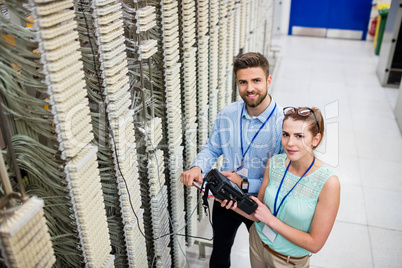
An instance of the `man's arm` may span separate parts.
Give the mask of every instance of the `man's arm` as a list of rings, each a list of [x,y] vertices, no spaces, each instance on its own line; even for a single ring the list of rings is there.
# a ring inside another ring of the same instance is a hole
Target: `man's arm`
[[[198,154],[196,158],[192,164],[190,169],[182,173],[180,178],[182,183],[188,186],[192,186],[194,180],[201,184],[203,179],[202,178],[202,173],[208,172],[215,163],[218,157],[222,155],[221,140],[219,131],[220,125],[219,118],[220,116],[218,115],[215,121],[215,123],[210,135],[206,143],[203,148]]]

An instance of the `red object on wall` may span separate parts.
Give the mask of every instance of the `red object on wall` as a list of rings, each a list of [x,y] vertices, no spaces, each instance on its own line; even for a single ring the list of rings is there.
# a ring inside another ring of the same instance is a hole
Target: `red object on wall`
[[[377,21],[377,17],[375,17],[371,22],[370,28],[369,30],[369,34],[372,36],[376,35],[375,34]]]

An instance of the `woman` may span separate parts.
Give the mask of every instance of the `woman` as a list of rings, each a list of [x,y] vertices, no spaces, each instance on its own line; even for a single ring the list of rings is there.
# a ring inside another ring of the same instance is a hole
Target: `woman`
[[[339,207],[340,197],[340,184],[338,179],[330,169],[314,156],[313,151],[318,146],[322,139],[324,131],[324,122],[320,111],[316,108],[303,108],[285,107],[284,112],[282,143],[285,153],[273,156],[267,163],[263,181],[257,198],[251,197],[259,206],[254,213],[249,215],[238,209],[235,203],[222,201],[221,206],[232,209],[244,216],[256,222],[250,229],[250,260],[253,268],[266,267],[309,267],[311,253],[317,253],[324,245],[331,231]]]

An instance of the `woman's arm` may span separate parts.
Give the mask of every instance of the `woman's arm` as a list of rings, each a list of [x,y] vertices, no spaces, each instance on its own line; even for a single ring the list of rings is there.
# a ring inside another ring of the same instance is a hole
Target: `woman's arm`
[[[264,175],[262,183],[260,189],[259,188],[258,199],[262,202],[263,202],[265,194],[266,188],[268,186],[269,182],[269,171],[270,163],[272,158],[270,158],[267,162],[264,173]]]
[[[276,231],[286,239],[294,244],[307,250],[313,253],[317,253],[324,245],[332,229],[338,211],[340,200],[340,184],[337,177],[333,176],[327,180],[319,196],[316,208],[309,233],[304,232],[289,226],[274,216],[272,214],[267,206],[255,199],[254,200],[259,203],[259,207],[253,214],[255,218],[265,223]]]
[[[226,209],[231,209],[240,215],[250,220],[259,222],[258,221],[253,215],[254,214],[249,215],[237,207],[237,202],[229,201],[228,203],[228,200],[224,200],[222,201],[218,199],[214,199],[221,203],[221,207],[226,207]]]

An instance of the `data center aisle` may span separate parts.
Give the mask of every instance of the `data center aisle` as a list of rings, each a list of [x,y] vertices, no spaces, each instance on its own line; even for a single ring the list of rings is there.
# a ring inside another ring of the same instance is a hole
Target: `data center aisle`
[[[402,211],[399,206],[402,202],[402,138],[393,113],[398,90],[381,87],[375,73],[377,61],[371,42],[305,37],[283,36],[281,40],[282,46],[279,63],[273,75],[273,84],[270,91],[276,101],[283,106],[316,106],[324,112],[326,123],[325,143],[318,148],[317,156],[329,165],[338,175],[342,185],[340,210],[332,232],[324,248],[310,259],[312,268],[348,267],[400,267],[402,259]],[[241,226],[232,251],[232,267],[237,268],[250,267],[248,253],[248,235],[246,228]],[[198,260],[198,246],[194,245],[186,250],[189,267],[207,267],[211,249],[206,247],[206,261]],[[205,219],[200,228],[200,236],[212,237],[211,225]]]

